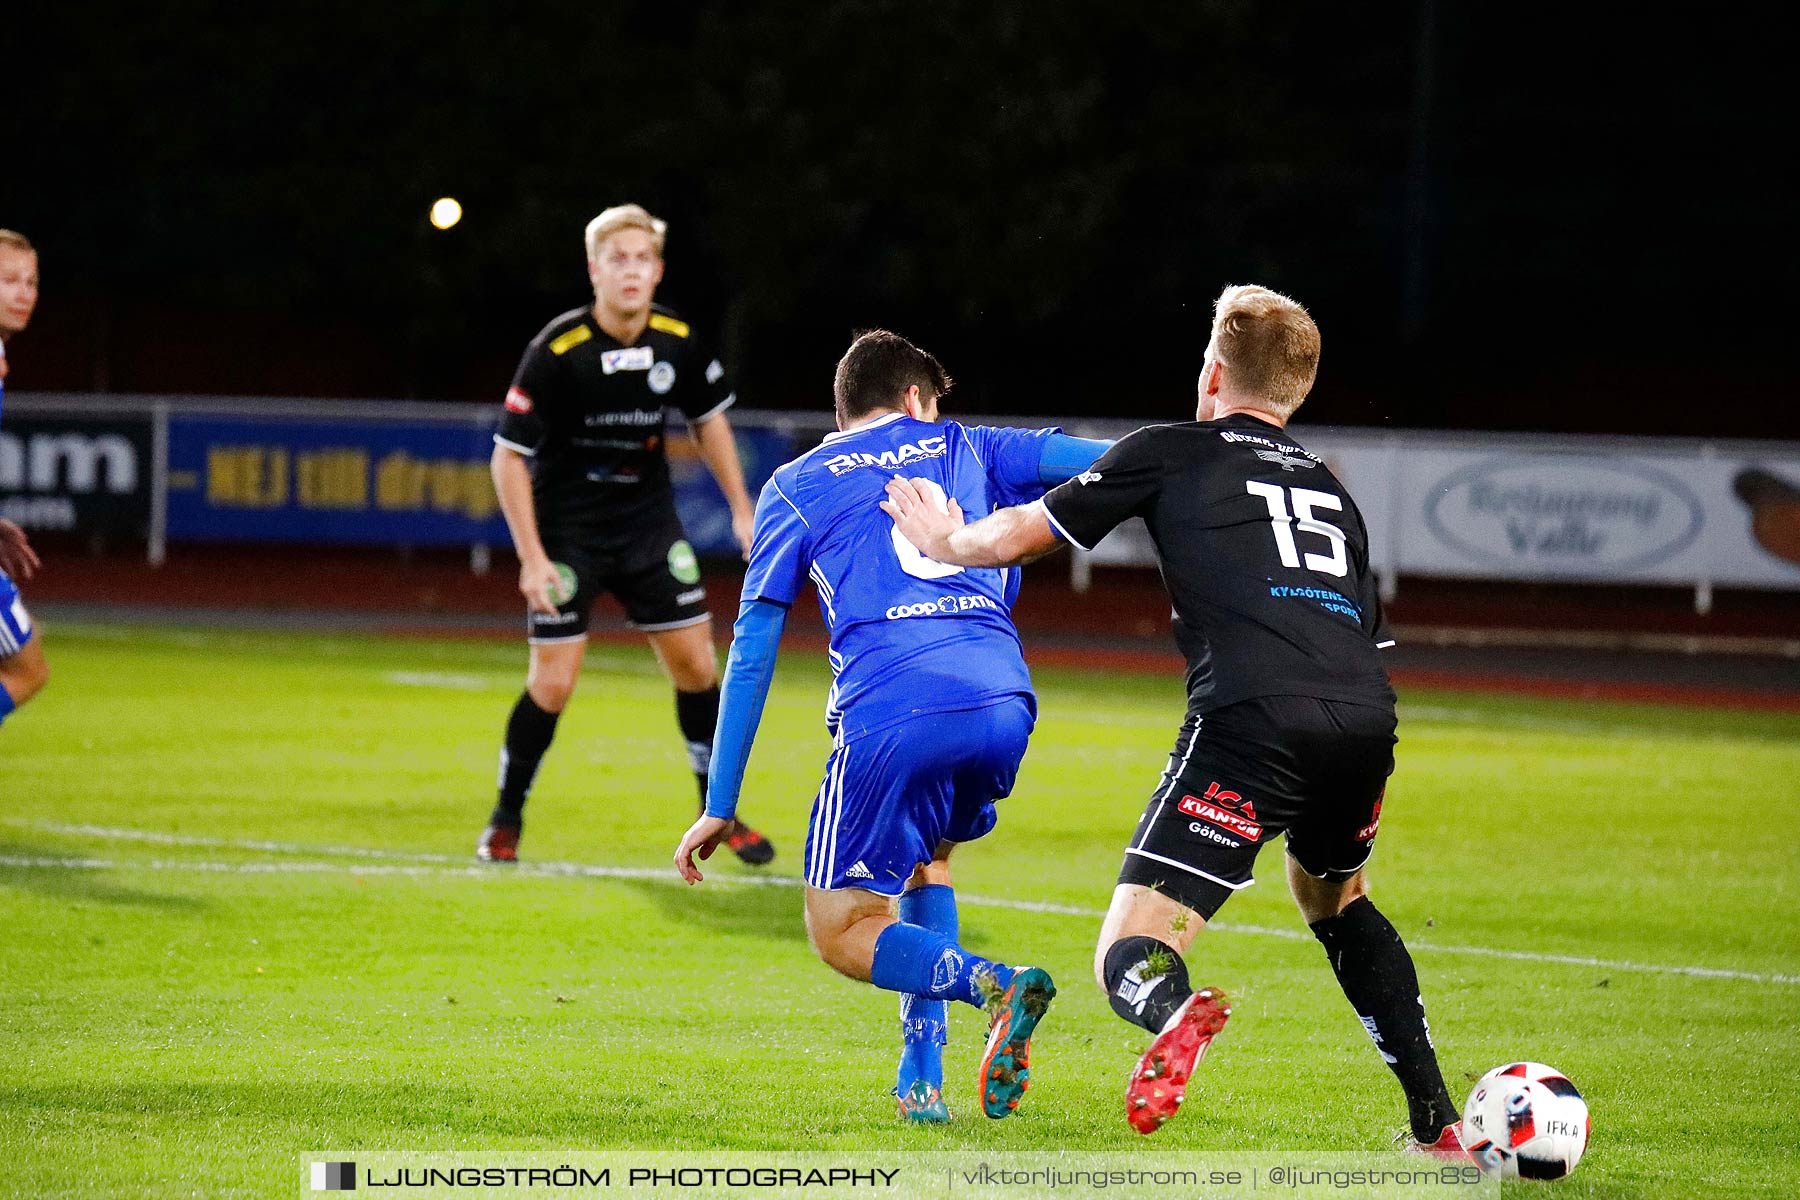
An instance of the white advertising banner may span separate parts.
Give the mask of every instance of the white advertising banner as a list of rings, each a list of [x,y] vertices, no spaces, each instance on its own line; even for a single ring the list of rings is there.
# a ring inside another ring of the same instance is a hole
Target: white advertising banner
[[[1800,588],[1800,445],[1789,443],[1707,445],[1636,440],[1475,437],[1426,433],[1375,434],[1296,427],[1298,439],[1322,456],[1351,492],[1369,529],[1372,557],[1381,574],[1518,580]],[[1133,521],[1097,546],[1093,561],[1105,564],[1153,564],[1155,555],[1141,523]]]
[[[1542,581],[1623,582],[1800,588],[1800,446],[1657,449],[1635,441],[1609,447],[1605,439],[1583,439],[1570,449],[1547,449],[1539,439],[1519,446],[1425,434],[1307,438],[1301,437],[1326,458],[1357,500],[1370,530],[1373,556],[1382,569],[1407,574]]]
[[[1699,598],[1716,586],[1800,589],[1800,443],[1393,431],[1311,426],[1302,421],[1291,432],[1303,444],[1321,456],[1346,485],[1368,525],[1373,562],[1388,586],[1404,574],[1481,579],[1693,585]],[[146,419],[151,558],[158,562],[169,511],[170,421],[174,418],[238,419],[486,421],[486,409],[407,402],[284,401],[253,399],[43,395],[9,397],[9,416],[50,422],[131,414]],[[1092,554],[1071,556],[1078,583],[1092,564],[1155,565],[1154,547],[1142,522],[1133,519],[1103,541]],[[738,412],[733,424],[787,438],[795,452],[816,442],[827,415]],[[1083,436],[1118,438],[1138,425],[1126,420],[998,418],[994,424],[1064,424]],[[0,444],[0,493],[8,475],[5,446]]]

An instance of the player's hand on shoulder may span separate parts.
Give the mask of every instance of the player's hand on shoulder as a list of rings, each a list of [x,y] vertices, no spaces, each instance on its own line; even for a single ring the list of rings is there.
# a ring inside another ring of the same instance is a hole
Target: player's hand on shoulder
[[[557,612],[556,594],[561,585],[561,576],[556,564],[546,558],[523,561],[521,565],[519,581],[519,589],[531,610],[546,613]]]
[[[40,560],[30,545],[24,530],[11,520],[0,519],[0,571],[22,582],[30,580],[41,565]]]
[[[929,480],[894,477],[886,484],[887,499],[879,505],[894,521],[903,536],[927,556],[935,557],[934,552],[945,550],[948,537],[965,524],[964,514],[955,498],[946,496],[942,489]]]
[[[701,860],[709,859],[720,843],[730,832],[735,823],[732,819],[710,816],[703,813],[682,837],[674,856],[676,869],[683,879],[691,885],[703,880],[704,876],[693,862],[696,853]]]

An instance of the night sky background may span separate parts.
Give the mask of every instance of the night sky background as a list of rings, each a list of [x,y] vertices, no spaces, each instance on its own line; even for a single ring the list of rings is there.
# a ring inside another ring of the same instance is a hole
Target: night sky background
[[[1755,11],[1658,17],[1620,10],[1410,1],[1392,4],[889,2],[686,4],[213,3],[169,0],[156,5],[10,3],[0,34],[0,220],[39,244],[44,284],[37,320],[13,345],[13,389],[499,400],[524,342],[554,314],[587,301],[581,228],[604,205],[636,199],[672,222],[663,299],[723,345],[748,407],[824,409],[834,362],[853,330],[882,324],[931,347],[958,378],[958,411],[1179,419],[1190,407],[1212,299],[1226,282],[1261,282],[1302,299],[1324,330],[1322,377],[1303,418],[1313,423],[1799,438],[1787,304],[1796,282],[1790,63]],[[466,219],[445,234],[425,222],[436,196],[460,198]]]

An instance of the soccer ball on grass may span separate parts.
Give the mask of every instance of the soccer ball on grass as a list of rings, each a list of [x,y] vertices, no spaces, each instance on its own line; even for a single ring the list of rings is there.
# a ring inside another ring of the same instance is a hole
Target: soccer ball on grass
[[[1588,1109],[1576,1086],[1558,1070],[1540,1063],[1516,1062],[1492,1069],[1478,1080],[1463,1109],[1463,1143],[1482,1170],[1502,1178],[1559,1179],[1573,1171],[1585,1151],[1590,1125]]]

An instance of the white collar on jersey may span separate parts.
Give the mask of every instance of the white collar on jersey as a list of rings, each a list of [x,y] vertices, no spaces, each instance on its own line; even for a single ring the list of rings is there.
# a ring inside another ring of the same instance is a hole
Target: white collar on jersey
[[[828,442],[854,435],[883,426],[907,416],[905,412],[895,412],[848,430],[842,430],[829,433],[821,440]]]

